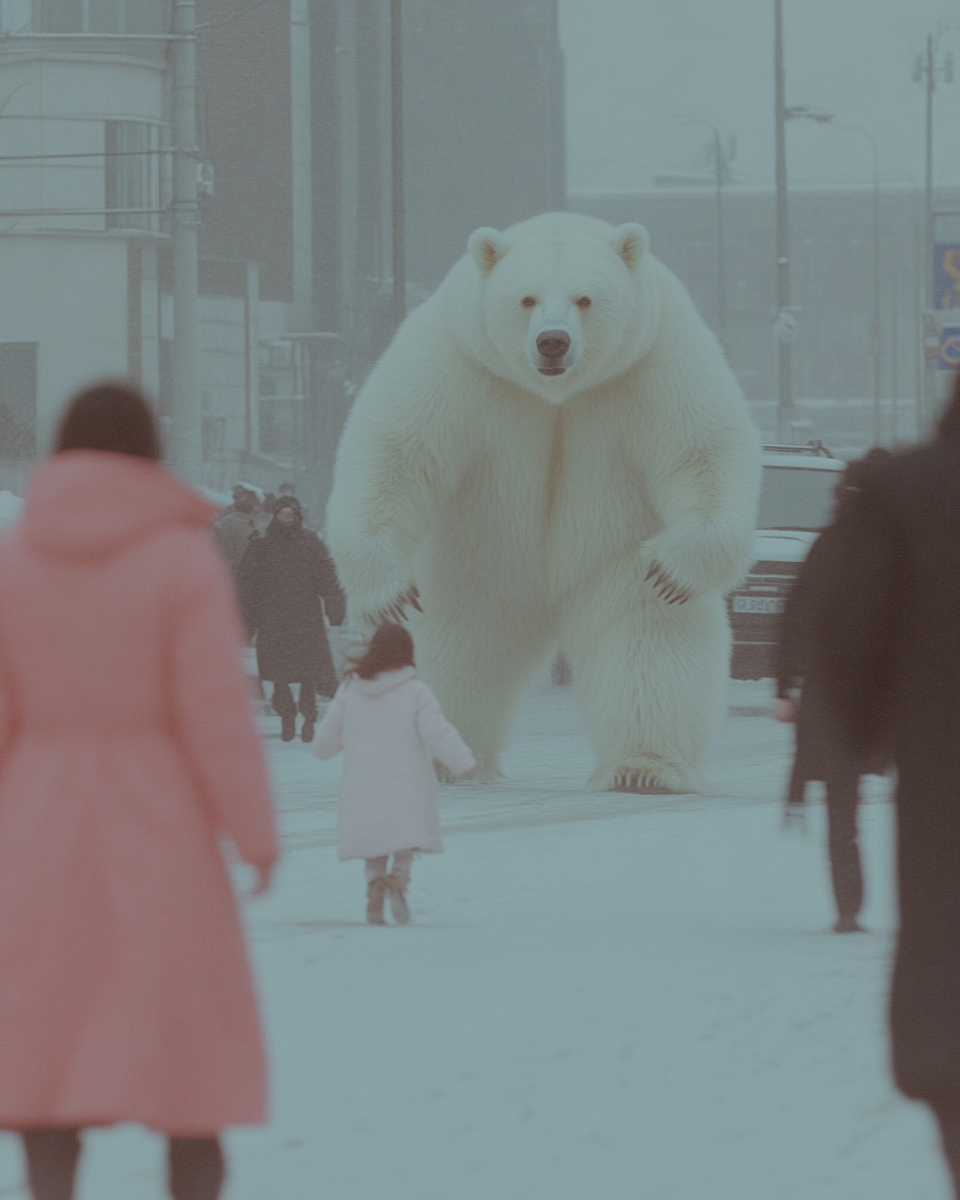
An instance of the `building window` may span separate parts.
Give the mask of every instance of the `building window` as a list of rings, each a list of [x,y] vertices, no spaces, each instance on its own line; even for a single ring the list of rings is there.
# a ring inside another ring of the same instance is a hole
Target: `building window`
[[[155,210],[159,209],[161,157],[157,152],[160,147],[160,127],[145,122],[127,121],[106,121],[105,126],[105,208],[109,210],[106,216],[106,227],[120,229],[158,229],[159,215]]]
[[[0,459],[15,459],[30,458],[36,456],[37,364],[38,342],[9,342],[0,344]]]

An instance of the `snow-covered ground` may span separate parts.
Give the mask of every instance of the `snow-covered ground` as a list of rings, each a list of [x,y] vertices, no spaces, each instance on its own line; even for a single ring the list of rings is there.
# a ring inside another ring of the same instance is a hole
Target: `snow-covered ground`
[[[765,684],[731,684],[731,714],[708,767],[708,796],[675,799],[587,793],[591,753],[568,690],[543,680],[522,711],[501,784],[445,788],[442,802],[446,852],[414,862],[411,927],[366,927],[361,864],[337,862],[334,835],[339,762],[320,765],[303,745],[268,738],[287,852],[273,894],[246,906],[273,1059],[274,1111],[269,1127],[229,1134],[231,1177],[224,1200],[782,1200],[947,1200],[950,1191],[928,1114],[898,1097],[888,1079],[884,1005],[892,938],[891,817],[885,781],[868,780],[862,822],[868,888],[867,935],[841,937],[827,932],[833,916],[824,850],[822,807],[814,804],[806,836],[781,830],[780,805],[791,731],[758,714],[770,695]],[[159,1140],[135,1128],[90,1134],[77,1200],[157,1200],[162,1196]],[[0,1197],[24,1197],[18,1147],[9,1136],[0,1140]]]

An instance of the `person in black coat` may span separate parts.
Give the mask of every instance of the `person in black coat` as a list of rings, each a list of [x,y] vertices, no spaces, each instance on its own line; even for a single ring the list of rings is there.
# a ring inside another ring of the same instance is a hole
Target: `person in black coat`
[[[852,754],[841,737],[824,696],[822,679],[814,642],[814,629],[821,586],[820,576],[833,532],[829,526],[815,542],[787,600],[780,624],[775,663],[777,699],[773,714],[780,720],[795,721],[795,756],[787,796],[787,817],[801,810],[808,781],[824,782],[828,822],[828,852],[838,918],[833,930],[840,933],[863,931],[857,919],[863,902],[863,881],[857,826],[860,774],[884,771],[878,755]],[[889,454],[878,449],[847,467],[836,489],[836,519],[847,499],[859,493],[858,482],[869,461]]]
[[[345,598],[327,549],[314,532],[303,529],[301,508],[294,496],[279,500],[264,536],[251,538],[240,565],[237,579],[241,605],[251,638],[255,635],[259,676],[274,684],[272,703],[282,722],[282,738],[288,742],[296,735],[296,705],[289,685],[299,683],[299,709],[303,716],[302,741],[312,741],[317,714],[316,694],[333,697],[338,683],[326,632],[322,601],[331,625],[341,625],[345,614]]]
[[[900,926],[892,983],[890,1010],[894,1074],[900,1091],[931,1106],[939,1120],[944,1148],[960,1197],[960,376],[935,440],[868,468],[859,495],[839,519],[824,562],[816,633],[826,695],[851,752],[862,753],[886,728],[899,778],[896,792]]]

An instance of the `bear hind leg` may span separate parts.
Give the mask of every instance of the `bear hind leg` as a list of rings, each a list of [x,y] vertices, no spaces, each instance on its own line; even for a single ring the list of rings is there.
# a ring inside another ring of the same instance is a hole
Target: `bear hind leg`
[[[425,606],[425,614],[410,622],[415,641],[418,674],[436,694],[447,719],[455,726],[472,751],[478,764],[475,778],[481,782],[501,779],[500,756],[507,741],[518,703],[551,644],[551,631],[532,616],[516,612],[504,614],[494,603],[472,606],[461,603],[461,611],[447,623],[437,605]],[[434,764],[440,782],[453,782],[448,771],[439,763]]]
[[[729,631],[720,595],[700,596],[681,606],[669,606],[654,596],[651,589],[631,580],[631,586],[595,588],[564,616],[563,642],[570,657],[579,707],[592,736],[598,764],[590,780],[591,789],[647,794],[682,794],[702,792],[701,764],[725,713],[729,654]],[[611,599],[630,599],[627,613],[604,611]]]

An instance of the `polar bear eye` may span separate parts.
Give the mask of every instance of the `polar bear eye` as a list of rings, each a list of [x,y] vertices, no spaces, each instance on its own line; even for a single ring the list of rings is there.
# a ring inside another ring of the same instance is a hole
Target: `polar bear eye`
[[[583,309],[589,308],[592,303],[592,299],[588,296],[581,296],[576,302],[577,306]]]
[[[536,306],[537,302],[536,297],[529,295],[527,295],[522,298],[521,303],[524,308],[532,308]]]

